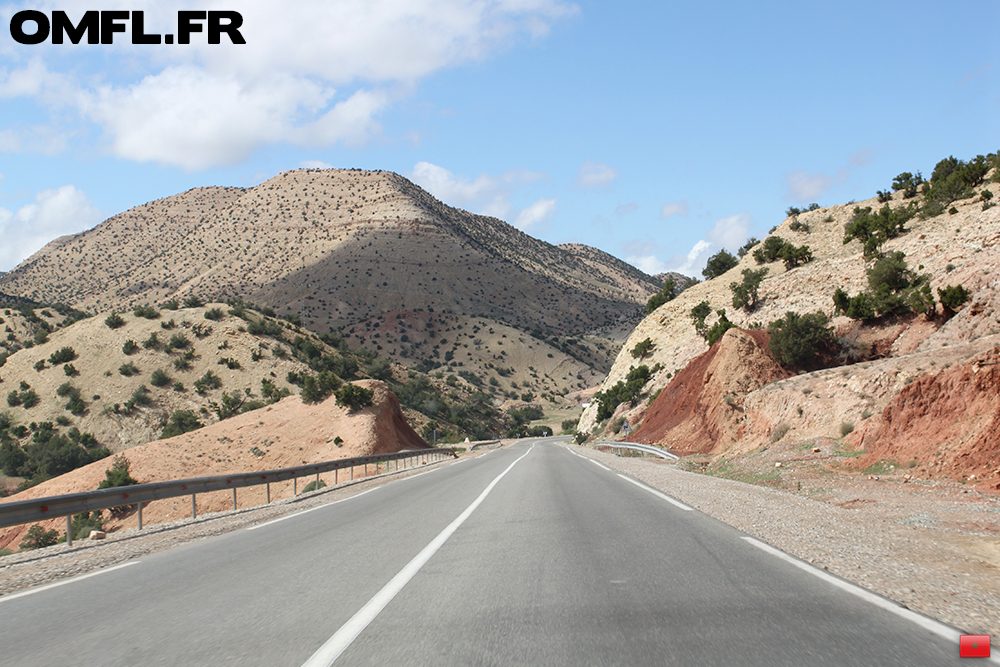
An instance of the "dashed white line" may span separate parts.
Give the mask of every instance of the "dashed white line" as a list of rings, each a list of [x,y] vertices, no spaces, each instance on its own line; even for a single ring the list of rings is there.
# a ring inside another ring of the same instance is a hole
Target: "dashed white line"
[[[107,573],[139,563],[140,561],[136,560],[120,564],[68,579],[41,586],[24,591],[7,595],[0,596],[0,603],[58,587],[92,577]]]

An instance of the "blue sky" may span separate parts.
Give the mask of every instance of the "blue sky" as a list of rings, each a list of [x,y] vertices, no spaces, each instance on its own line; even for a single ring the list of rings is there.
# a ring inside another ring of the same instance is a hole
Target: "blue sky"
[[[901,171],[931,171],[938,160],[951,154],[964,159],[1000,149],[1000,4],[993,0],[951,2],[710,2],[571,2],[563,0],[332,0],[278,4],[261,0],[106,1],[100,9],[145,10],[147,32],[173,32],[178,10],[239,10],[247,45],[209,45],[201,34],[188,45],[133,45],[120,33],[112,45],[18,45],[6,29],[16,11],[62,9],[75,21],[96,4],[70,1],[0,4],[0,271],[10,269],[55,237],[85,229],[132,206],[202,185],[252,186],[285,170],[309,165],[393,170],[410,178],[450,205],[499,217],[550,243],[580,242],[598,247],[651,272],[674,270],[698,276],[708,256],[724,246],[733,252],[751,234],[762,238],[791,205],[832,204],[871,197]]]

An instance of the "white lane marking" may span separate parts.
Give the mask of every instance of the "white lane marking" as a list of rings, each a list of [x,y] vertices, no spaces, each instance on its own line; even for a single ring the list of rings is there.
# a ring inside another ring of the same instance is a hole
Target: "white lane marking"
[[[689,511],[693,510],[693,508],[659,491],[645,485],[633,479],[621,474],[618,474],[619,477],[669,502],[683,510]]]
[[[139,563],[141,561],[135,560],[106,568],[64,580],[41,586],[24,591],[7,595],[0,596],[0,603],[17,598],[40,592],[75,582],[92,577],[107,573]]]
[[[608,467],[595,460],[591,459],[588,458],[587,460],[601,468],[602,468],[609,471],[612,470]]]
[[[481,494],[450,524],[440,533],[367,603],[304,663],[302,667],[330,667],[356,638],[412,578],[422,567],[464,522],[485,499],[502,478],[519,462],[531,452],[532,446],[528,451],[513,462],[489,484]]]
[[[744,536],[742,539],[764,551],[813,575],[843,590],[853,594],[867,601],[884,610],[888,611],[914,623],[927,630],[936,634],[949,641],[953,641],[957,646],[962,633],[954,628],[903,607],[894,602],[832,575],[752,537]],[[1000,656],[992,656],[990,660],[1000,665]]]
[[[281,517],[259,524],[246,528],[246,530],[255,530],[261,528],[289,519],[301,516],[307,513],[335,505],[364,495],[377,490],[382,487],[374,487],[361,492],[349,497],[341,499]]]

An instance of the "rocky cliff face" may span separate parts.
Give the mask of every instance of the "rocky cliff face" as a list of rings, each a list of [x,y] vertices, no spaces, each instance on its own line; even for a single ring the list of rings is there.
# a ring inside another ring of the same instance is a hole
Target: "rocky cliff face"
[[[613,417],[624,416],[651,440],[684,451],[723,453],[726,446],[747,449],[762,445],[779,435],[804,441],[820,438],[839,438],[857,428],[851,441],[869,450],[864,460],[914,455],[918,448],[936,451],[945,436],[924,437],[919,430],[907,432],[899,423],[917,417],[895,403],[913,401],[918,386],[933,394],[943,407],[937,418],[963,421],[967,403],[988,411],[993,399],[981,382],[960,391],[961,380],[934,379],[938,374],[992,348],[1000,338],[1000,207],[986,207],[975,197],[953,203],[955,212],[907,222],[904,234],[885,243],[885,252],[902,251],[911,270],[932,275],[932,290],[961,283],[973,298],[951,317],[939,306],[935,316],[915,315],[865,326],[841,316],[832,318],[840,354],[833,367],[783,378],[775,376],[741,396],[730,393],[733,406],[741,406],[737,427],[732,413],[711,405],[713,400],[721,406],[729,390],[719,387],[708,390],[707,364],[732,344],[728,334],[718,345],[721,351],[702,356],[709,347],[694,329],[689,311],[703,300],[713,309],[707,324],[713,324],[716,310],[724,308],[730,320],[740,327],[764,326],[788,312],[834,314],[832,296],[837,286],[854,295],[867,288],[866,263],[857,240],[844,244],[844,228],[856,206],[878,209],[882,204],[872,200],[820,209],[787,219],[773,233],[797,246],[808,245],[815,256],[812,262],[787,271],[781,261],[765,265],[770,270],[760,289],[761,305],[751,313],[733,308],[731,283],[742,281],[742,270],[761,268],[749,254],[727,274],[691,287],[644,319],[627,339],[601,389],[621,381],[638,363],[661,367],[643,390],[648,396],[663,388],[655,404],[674,404],[673,412],[621,405]],[[976,435],[959,438],[954,434],[947,436],[961,447],[945,457],[956,474],[995,475],[997,445]],[[578,427],[585,432],[599,432],[615,422],[596,423],[597,403],[585,411]],[[914,447],[896,452],[874,448],[875,432],[899,443],[909,438]],[[640,363],[630,351],[648,337],[653,347]],[[748,347],[742,364],[753,367],[759,357]],[[887,431],[879,414],[889,414],[895,430]],[[952,392],[961,397],[956,403],[942,400]],[[729,445],[709,447],[712,436]],[[897,193],[891,207],[905,206]],[[982,187],[1000,191],[994,181]],[[948,462],[933,469],[947,471]],[[684,413],[683,406],[699,406]]]

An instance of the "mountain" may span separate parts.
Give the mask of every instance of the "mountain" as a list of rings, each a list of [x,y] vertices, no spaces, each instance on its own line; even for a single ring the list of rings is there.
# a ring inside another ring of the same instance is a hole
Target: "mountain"
[[[367,322],[385,313],[420,312],[479,318],[526,332],[539,341],[556,336],[554,348],[582,371],[606,372],[618,346],[591,344],[578,356],[565,343],[565,338],[580,338],[635,324],[648,297],[660,288],[655,279],[599,250],[580,245],[554,246],[532,237],[499,220],[448,207],[406,179],[392,172],[306,169],[283,173],[253,188],[204,187],[146,204],[112,217],[91,230],[55,240],[0,279],[0,291],[41,302],[59,302],[90,310],[122,309],[196,294],[212,301],[235,297],[300,316],[304,326],[318,332],[338,331]],[[427,352],[411,348],[404,363],[442,363]],[[486,366],[472,368],[486,378]]]

